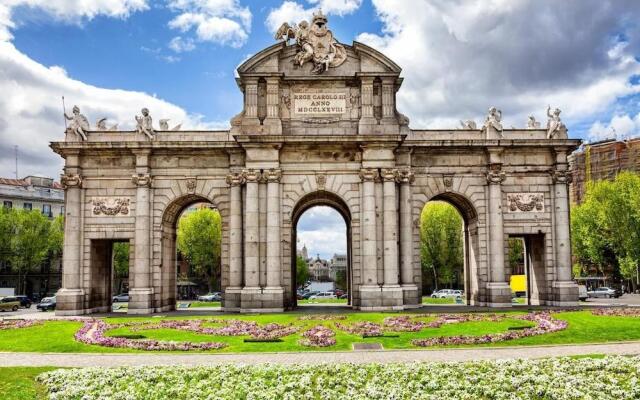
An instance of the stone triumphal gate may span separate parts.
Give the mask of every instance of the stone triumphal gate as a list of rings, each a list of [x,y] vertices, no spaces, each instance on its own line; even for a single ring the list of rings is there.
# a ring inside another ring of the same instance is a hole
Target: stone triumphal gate
[[[421,304],[420,214],[426,201],[443,199],[458,208],[464,220],[465,295],[471,305],[511,306],[510,271],[506,258],[508,237],[518,236],[525,240],[530,299],[532,304],[569,305],[577,303],[577,286],[572,282],[570,245],[567,155],[580,143],[569,139],[557,111],[548,110],[549,123],[545,130],[532,117],[524,129],[502,129],[500,111],[492,107],[483,125],[466,120],[460,130],[411,130],[408,119],[396,110],[396,94],[402,83],[400,67],[381,53],[361,43],[339,44],[328,29],[325,16],[316,13],[311,24],[283,25],[277,35],[284,40],[256,54],[239,67],[237,82],[244,95],[244,106],[226,131],[184,131],[169,128],[164,120],[154,127],[151,110],[143,110],[134,132],[107,128],[102,120],[94,129],[76,108],[64,141],[50,146],[65,159],[66,215],[62,289],[57,294],[57,313],[71,315],[111,310],[112,242],[125,241],[131,244],[129,313],[150,313],[174,309],[176,301],[176,223],[181,212],[195,202],[212,202],[222,217],[221,274],[225,311],[278,311],[295,307],[295,231],[298,218],[307,208],[321,204],[336,208],[347,224],[349,302],[355,309],[369,310],[410,308]]]

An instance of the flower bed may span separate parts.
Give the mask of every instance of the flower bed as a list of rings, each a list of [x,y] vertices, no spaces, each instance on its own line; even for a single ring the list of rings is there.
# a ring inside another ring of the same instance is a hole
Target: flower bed
[[[348,317],[346,315],[334,314],[307,314],[309,315],[305,315],[298,317],[298,320],[344,320]]]
[[[15,329],[25,328],[37,325],[42,325],[43,322],[39,320],[32,320],[14,319],[9,320],[0,320],[0,330]]]
[[[361,322],[357,322],[350,325],[345,325],[340,323],[336,323],[336,327],[341,330],[345,332],[366,337],[373,337],[382,336],[383,332],[382,326],[376,323],[365,321]]]
[[[530,321],[536,323],[536,326],[515,331],[477,336],[464,336],[466,335],[437,337],[422,339],[415,339],[410,342],[416,346],[425,347],[448,345],[471,345],[492,343],[545,334],[567,329],[567,322],[555,319],[547,312],[535,312],[519,316],[514,318]]]
[[[321,325],[318,325],[306,331],[302,334],[303,338],[299,342],[300,345],[311,347],[326,347],[331,346],[336,344],[335,336],[335,332],[328,328]]]
[[[293,334],[298,331],[298,328],[290,325],[288,326],[272,323],[261,326],[257,323],[253,321],[248,321],[228,319],[215,319],[213,320],[189,320],[163,321],[159,323],[146,323],[132,328],[132,330],[172,329],[189,331],[202,334],[224,336],[243,336],[248,335],[255,339],[267,340],[276,339]],[[202,325],[208,322],[223,324],[223,327],[206,327]]]
[[[220,349],[227,345],[223,343],[213,342],[199,342],[195,343],[189,342],[162,341],[152,340],[135,340],[126,338],[110,337],[103,335],[107,330],[118,328],[126,324],[108,324],[101,320],[91,320],[85,321],[83,327],[75,334],[74,338],[78,341],[87,344],[109,347],[126,348],[142,350],[163,351],[180,351]]]
[[[421,330],[428,325],[427,323],[415,319],[405,315],[406,316],[400,316],[388,317],[383,320],[383,324],[386,330],[397,332],[417,332]]]
[[[636,317],[640,317],[640,308],[600,308],[592,310],[592,314],[598,316],[617,316]]]
[[[254,365],[242,366],[226,365],[203,367],[138,367],[63,369],[42,374],[37,378],[48,389],[50,398],[58,400],[95,399],[170,399],[174,400],[235,399],[351,399],[482,399],[505,400],[543,399],[566,400],[572,399],[627,400],[640,398],[640,357],[607,357],[602,359],[583,358],[579,359],[564,358],[529,360],[490,361],[459,363],[367,364],[282,365]]]

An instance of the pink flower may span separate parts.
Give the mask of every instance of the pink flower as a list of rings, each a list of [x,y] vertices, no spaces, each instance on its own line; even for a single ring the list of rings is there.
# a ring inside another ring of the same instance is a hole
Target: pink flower
[[[335,332],[328,328],[321,325],[318,325],[306,331],[302,334],[303,338],[299,342],[300,345],[311,347],[326,347],[331,346],[336,344],[335,336]]]

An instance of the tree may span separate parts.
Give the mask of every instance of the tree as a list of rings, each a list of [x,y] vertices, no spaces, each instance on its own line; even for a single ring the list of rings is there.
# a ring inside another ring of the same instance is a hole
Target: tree
[[[309,270],[307,261],[300,255],[296,255],[296,283],[298,287],[302,286],[309,278]]]
[[[204,207],[192,212],[187,213],[181,217],[178,224],[177,243],[178,249],[188,262],[194,273],[204,276],[208,285],[209,291],[212,291],[214,286],[217,286],[220,267],[221,237],[221,220],[219,211]]]
[[[114,284],[116,292],[121,293],[124,291],[124,281],[128,278],[129,272],[129,256],[130,246],[129,242],[117,242],[113,244],[113,257],[114,279]]]
[[[519,264],[524,263],[524,246],[522,238],[508,238],[508,259],[509,265],[513,275],[513,272]]]
[[[347,289],[347,282],[346,269],[341,269],[337,271],[336,272],[336,279],[335,281],[336,287],[345,290]]]
[[[0,238],[2,238],[0,241],[0,263],[5,264],[10,264],[11,248],[11,239],[14,235],[17,223],[16,212],[13,208],[0,207]]]
[[[50,232],[50,222],[43,214],[36,210],[32,211],[20,210],[15,212],[16,222],[14,233],[10,238],[11,246],[11,251],[10,260],[12,269],[18,276],[18,285],[17,289],[19,293],[23,293],[25,289],[26,278],[26,274],[39,267],[46,258],[50,248],[49,236]]]
[[[48,244],[50,255],[53,257],[59,257],[62,255],[64,238],[64,217],[61,215],[59,215],[50,223],[50,227],[48,239]]]
[[[435,201],[427,203],[421,214],[421,260],[423,273],[427,274],[432,272],[434,276],[434,282],[437,288],[439,283],[452,287],[464,263],[462,229],[463,220],[457,210],[451,205],[445,202]]]
[[[573,252],[581,266],[592,266],[603,272],[605,266],[612,266],[615,273],[619,273],[621,277],[640,285],[640,275],[638,270],[640,266],[640,175],[629,172],[622,172],[612,181],[600,181],[588,183],[584,202],[572,209],[571,222]]]

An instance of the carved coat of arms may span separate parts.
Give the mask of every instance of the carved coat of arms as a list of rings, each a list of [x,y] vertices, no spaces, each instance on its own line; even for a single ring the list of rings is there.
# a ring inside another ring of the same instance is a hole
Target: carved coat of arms
[[[346,60],[347,56],[345,48],[333,37],[332,31],[327,28],[327,18],[320,10],[313,13],[313,18],[311,24],[304,20],[297,24],[290,25],[286,22],[281,25],[274,37],[278,40],[284,40],[295,39],[298,46],[299,50],[293,60],[294,64],[301,67],[307,62],[312,62],[314,66],[312,72],[316,74],[320,74],[332,67],[334,68],[339,66]]]

